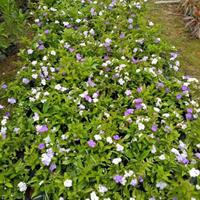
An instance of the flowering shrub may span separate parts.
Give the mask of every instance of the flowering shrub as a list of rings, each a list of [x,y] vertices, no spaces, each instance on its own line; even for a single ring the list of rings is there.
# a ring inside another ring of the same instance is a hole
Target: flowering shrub
[[[31,13],[35,20],[35,36],[30,47],[21,51],[23,69],[19,72],[16,80],[8,85],[2,84],[1,96],[4,101],[0,107],[2,115],[0,148],[2,149],[0,156],[0,193],[4,199],[21,199],[25,197],[31,199],[88,199],[95,200],[102,199],[106,200],[113,199],[194,199],[199,197],[200,182],[199,177],[200,140],[198,130],[192,129],[200,111],[198,103],[193,99],[193,89],[197,84],[198,80],[180,74],[176,51],[158,38],[156,28],[153,23],[145,19],[144,2],[117,0],[94,1],[80,0],[62,0],[50,5],[40,3],[35,11]]]

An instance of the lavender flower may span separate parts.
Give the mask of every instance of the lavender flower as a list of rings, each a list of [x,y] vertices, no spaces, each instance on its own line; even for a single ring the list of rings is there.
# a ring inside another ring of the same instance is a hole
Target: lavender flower
[[[47,28],[45,31],[45,34],[49,34],[50,32]]]
[[[14,98],[8,98],[8,103],[13,104],[17,103],[16,102],[16,99]]]
[[[193,119],[193,115],[191,113],[187,113],[185,116],[187,120],[192,120]]]
[[[128,109],[124,112],[124,116],[127,116],[133,113],[134,111],[134,109]]]
[[[44,143],[40,143],[38,146],[39,147],[37,148],[41,150],[45,148],[45,144]]]
[[[2,87],[2,89],[7,89],[8,86],[5,84],[3,84]]]
[[[22,82],[27,85],[28,83],[29,85],[30,80],[26,78],[24,78],[23,77]]]
[[[37,125],[36,127],[36,131],[40,133],[43,133],[48,131],[48,129],[47,125]]]
[[[158,130],[157,125],[152,125],[151,129],[154,133],[155,132]]]
[[[137,179],[132,179],[131,183],[130,184],[135,187],[136,186],[138,182]]]
[[[91,79],[90,77],[87,82],[89,86],[94,87],[96,85]]]
[[[125,36],[125,34],[123,33],[122,34],[121,32],[120,37],[122,40]]]
[[[188,91],[189,89],[187,86],[183,85],[181,89],[183,90],[181,91]]]
[[[96,146],[96,142],[94,140],[90,140],[86,143],[91,147],[94,148]]]
[[[120,136],[118,135],[114,135],[113,138],[115,140],[119,140],[120,138]]]
[[[123,180],[123,176],[117,175],[113,177],[114,181],[117,183],[118,183],[122,184]]]
[[[56,168],[57,167],[55,163],[52,163],[49,168],[49,169],[52,173]]]
[[[177,101],[178,100],[182,98],[182,96],[183,95],[179,94],[177,95],[176,96]]]

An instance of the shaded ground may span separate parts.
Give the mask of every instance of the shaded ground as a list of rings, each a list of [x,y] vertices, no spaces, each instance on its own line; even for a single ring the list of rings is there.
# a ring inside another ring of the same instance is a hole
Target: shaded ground
[[[187,74],[197,78],[200,80],[200,40],[195,39],[191,38],[190,34],[185,28],[185,23],[184,23],[182,14],[180,13],[178,8],[178,4],[162,4],[158,5],[154,3],[156,1],[151,0],[148,7],[148,13],[147,11],[148,18],[152,20],[156,24],[160,26],[161,34],[161,38],[173,45],[177,48],[180,53],[180,55],[179,59],[181,62],[181,69]]]
[[[14,79],[17,72],[19,68],[16,62],[17,62],[17,55],[12,55],[7,58],[2,62],[0,62],[0,84],[4,82],[12,81]]]

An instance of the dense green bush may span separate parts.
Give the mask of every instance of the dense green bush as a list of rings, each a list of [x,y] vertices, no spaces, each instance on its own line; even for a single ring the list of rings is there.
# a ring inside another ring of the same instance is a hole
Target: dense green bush
[[[5,51],[12,45],[17,45],[19,41],[23,34],[24,36],[25,16],[19,8],[15,0],[0,0],[0,12],[1,16],[0,31],[0,51],[4,53],[6,53]]]
[[[193,99],[193,89],[197,84],[197,80],[180,74],[176,50],[158,38],[157,29],[152,22],[145,20],[144,2],[108,0],[91,1],[87,0],[61,0],[48,7],[42,3],[37,6],[36,11],[31,13],[35,20],[33,27],[35,31],[35,36],[30,47],[21,51],[22,64],[23,68],[19,73],[16,81],[8,85],[2,84],[1,97],[8,102],[0,106],[2,115],[0,149],[0,193],[4,199],[47,199],[58,200],[67,199],[71,200],[80,199],[103,200],[114,199],[118,200],[139,199],[172,199],[191,200],[198,199],[200,186],[199,174],[200,142],[199,131],[193,128],[200,111],[198,103]]]

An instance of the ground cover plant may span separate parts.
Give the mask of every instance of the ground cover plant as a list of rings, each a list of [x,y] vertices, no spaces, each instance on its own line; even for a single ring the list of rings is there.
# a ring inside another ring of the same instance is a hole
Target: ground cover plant
[[[200,110],[198,103],[193,97],[193,90],[198,84],[197,80],[188,76],[182,76],[179,72],[179,64],[176,49],[171,47],[158,37],[156,28],[152,22],[144,19],[145,2],[141,1],[109,0],[100,1],[72,0],[41,2],[37,5],[36,10],[30,13],[35,20],[33,27],[35,34],[32,45],[26,49],[21,50],[21,55],[23,68],[18,72],[17,80],[7,85],[3,83],[1,91],[1,99],[5,101],[0,106],[2,117],[1,121],[0,160],[0,193],[4,199],[89,199],[93,200],[104,199],[151,199],[199,199],[199,170],[200,146],[199,131],[192,128],[199,114]]]

